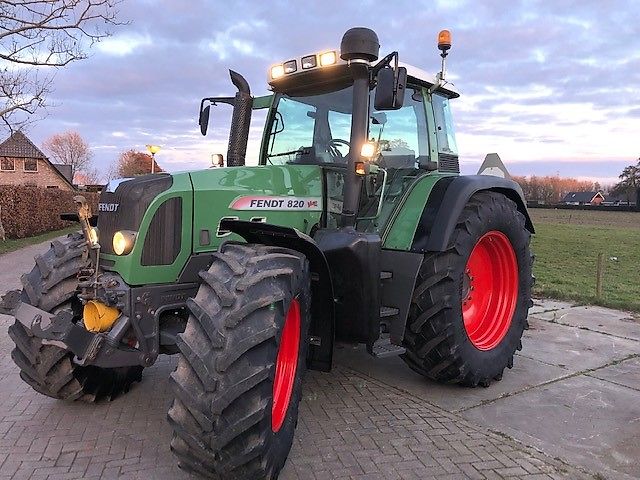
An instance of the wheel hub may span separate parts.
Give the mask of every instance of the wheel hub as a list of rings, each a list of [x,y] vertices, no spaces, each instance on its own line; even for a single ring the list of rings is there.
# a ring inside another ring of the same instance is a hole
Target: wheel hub
[[[488,232],[478,240],[469,257],[462,280],[462,310],[465,329],[472,344],[480,350],[490,350],[498,346],[508,332],[517,303],[518,291],[518,268],[516,256],[510,241],[504,233],[494,230]]]
[[[275,372],[273,387],[272,422],[272,431],[275,433],[279,431],[285,420],[295,381],[297,368],[300,339],[300,306],[297,299],[293,299],[286,315],[276,359]]]

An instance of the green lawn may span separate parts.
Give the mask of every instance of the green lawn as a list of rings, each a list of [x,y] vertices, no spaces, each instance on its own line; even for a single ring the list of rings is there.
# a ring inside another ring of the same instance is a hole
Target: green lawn
[[[77,225],[63,229],[31,237],[20,239],[8,239],[4,241],[0,240],[0,254],[11,252],[27,246],[36,244],[79,230],[79,226]]]
[[[631,227],[615,226],[596,226],[592,225],[535,223],[536,233],[531,244],[536,257],[533,270],[536,277],[535,294],[543,296],[636,311],[640,311],[640,229]],[[596,298],[596,266],[599,251],[604,253],[604,272],[603,293],[601,298]]]

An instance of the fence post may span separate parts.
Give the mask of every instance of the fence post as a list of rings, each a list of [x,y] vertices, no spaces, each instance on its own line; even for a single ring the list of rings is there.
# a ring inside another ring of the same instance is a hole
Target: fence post
[[[604,252],[599,252],[597,257],[596,288],[596,298],[601,300],[602,294],[603,281],[604,269]]]

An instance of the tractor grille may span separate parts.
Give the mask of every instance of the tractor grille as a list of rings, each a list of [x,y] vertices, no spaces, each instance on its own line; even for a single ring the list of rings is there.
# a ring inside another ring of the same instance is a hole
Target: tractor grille
[[[143,266],[154,265],[169,265],[173,263],[179,254],[181,246],[182,224],[182,198],[178,197],[174,197],[166,200],[156,211],[146,234],[142,254],[141,263]]]
[[[439,153],[438,160],[438,170],[441,172],[449,172],[458,173],[460,172],[458,155],[454,155]]]
[[[122,182],[114,192],[103,191],[99,199],[98,225],[101,241],[101,252],[108,254],[113,254],[112,239],[115,232],[119,230],[125,230],[138,231],[143,217],[153,199],[160,193],[170,188],[173,182],[172,177],[167,174],[153,174]]]

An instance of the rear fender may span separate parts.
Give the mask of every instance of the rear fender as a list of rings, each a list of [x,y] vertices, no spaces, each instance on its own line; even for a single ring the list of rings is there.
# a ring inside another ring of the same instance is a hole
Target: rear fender
[[[331,371],[335,331],[335,320],[333,287],[328,264],[323,253],[312,238],[293,228],[263,223],[237,220],[223,220],[220,227],[239,235],[249,243],[255,243],[289,248],[303,253],[309,261],[311,270],[312,312],[308,364],[310,369],[325,371]]]
[[[446,250],[461,213],[471,197],[476,193],[482,191],[491,191],[501,193],[516,203],[518,209],[525,217],[525,226],[531,233],[535,233],[533,225],[527,209],[526,204],[522,190],[518,184],[512,180],[493,176],[481,175],[471,175],[467,176],[458,176],[444,177],[435,184],[425,206],[416,230],[410,251],[415,252],[440,251]]]

